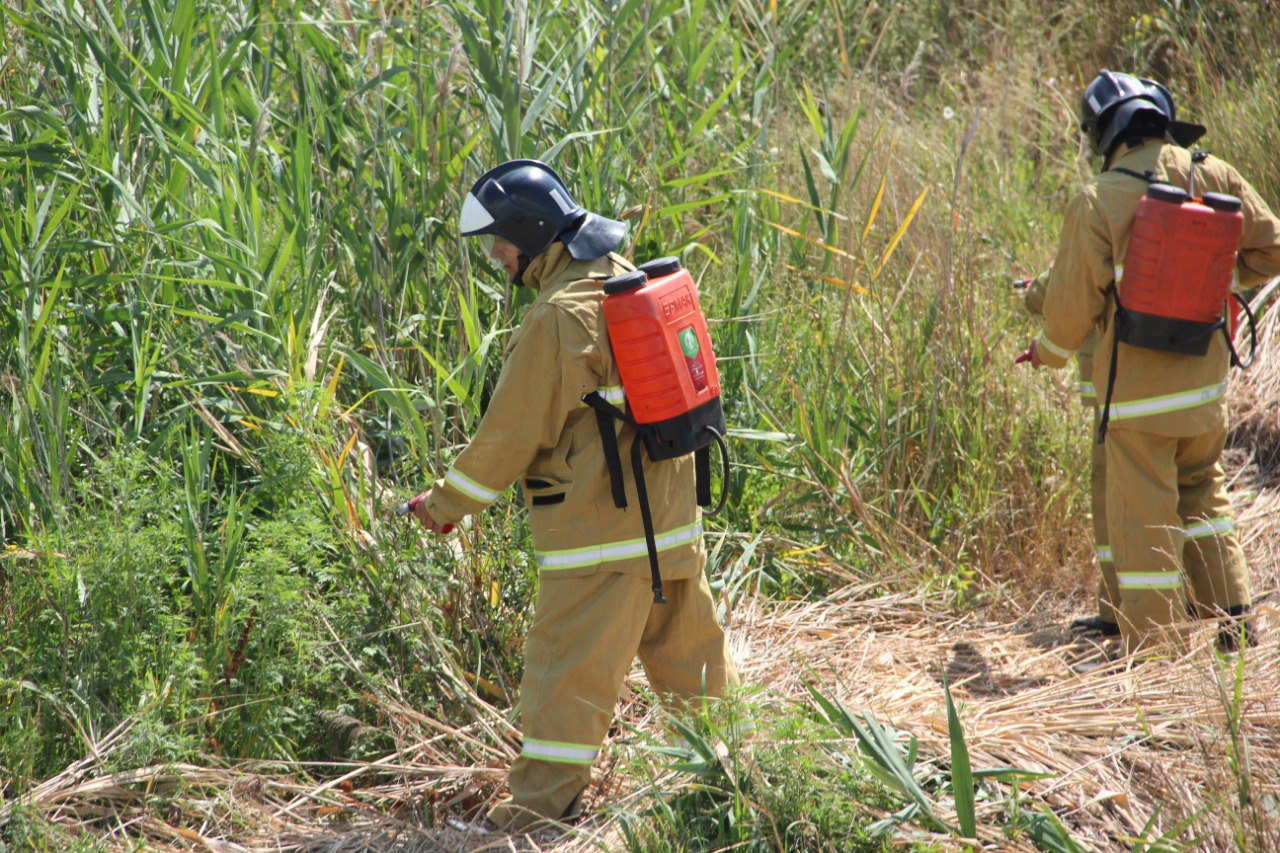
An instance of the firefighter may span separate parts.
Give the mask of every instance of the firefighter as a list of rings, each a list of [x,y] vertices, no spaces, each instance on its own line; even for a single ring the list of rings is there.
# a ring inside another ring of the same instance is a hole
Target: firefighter
[[[497,385],[475,435],[448,470],[413,506],[420,523],[437,532],[492,503],[514,481],[520,479],[532,530],[539,581],[534,620],[527,637],[520,693],[523,746],[509,773],[509,798],[492,808],[488,818],[502,830],[521,831],[540,821],[573,819],[611,721],[620,688],[638,653],[654,691],[677,706],[719,696],[738,680],[704,570],[706,561],[692,456],[645,465],[667,602],[655,605],[640,512],[615,508],[595,413],[581,399],[592,390],[621,407],[626,395],[612,354],[603,315],[602,280],[634,268],[616,252],[625,235],[625,225],[589,212],[576,203],[556,171],[537,161],[515,159],[480,176],[466,197],[460,215],[460,234],[476,238],[513,283],[538,292],[508,344]],[[628,448],[635,428],[623,424],[617,442]],[[627,491],[636,487],[624,465]]]
[[[1177,121],[1173,98],[1157,83],[1103,70],[1086,88],[1081,103],[1082,128],[1103,160],[1103,168],[1070,203],[1045,295],[1043,331],[1019,360],[1060,369],[1094,330],[1100,332],[1092,379],[1100,398],[1110,388],[1109,425],[1105,429],[1107,526],[1120,598],[1118,617],[1128,651],[1153,650],[1166,641],[1180,647],[1186,638],[1177,626],[1190,611],[1220,617],[1219,645],[1234,649],[1242,635],[1249,646],[1257,643],[1256,626],[1247,617],[1250,601],[1246,560],[1237,538],[1219,458],[1228,432],[1225,388],[1230,355],[1224,334],[1213,334],[1205,356],[1176,354],[1116,342],[1117,318],[1114,283],[1125,255],[1137,206],[1153,181],[1188,188],[1193,156],[1187,149],[1205,128]],[[1209,156],[1195,167],[1197,193],[1222,193],[1240,199],[1243,224],[1235,273],[1243,290],[1280,273],[1280,223],[1257,192],[1229,164]]]
[[[1103,446],[1091,441],[1090,480],[1090,494],[1096,563],[1099,571],[1097,614],[1076,618],[1071,624],[1071,630],[1081,632],[1097,632],[1106,637],[1118,636],[1120,632],[1116,608],[1119,596],[1107,531],[1105,454]],[[1100,413],[1096,391],[1092,379],[1094,353],[1097,343],[1097,332],[1090,332],[1075,354],[1078,377],[1078,391],[1082,405],[1089,407],[1093,414],[1091,435],[1096,435]],[[1030,315],[1039,317],[1043,315],[1045,290],[1049,276],[1047,272],[1036,277],[1015,282],[1015,288],[1023,290],[1024,306]]]

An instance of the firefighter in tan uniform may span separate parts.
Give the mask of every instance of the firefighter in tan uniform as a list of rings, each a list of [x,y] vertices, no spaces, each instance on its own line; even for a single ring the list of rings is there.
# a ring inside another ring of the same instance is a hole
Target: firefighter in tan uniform
[[[581,399],[592,390],[621,407],[626,397],[612,354],[603,315],[601,281],[634,268],[614,251],[624,238],[625,226],[581,209],[554,171],[537,161],[517,160],[496,167],[478,180],[464,202],[460,224],[463,236],[477,236],[512,280],[539,293],[511,338],[495,391],[475,435],[443,477],[413,505],[420,522],[435,532],[489,505],[514,481],[520,478],[529,514],[540,580],[535,615],[527,640],[520,698],[524,747],[509,772],[509,797],[488,815],[499,828],[515,832],[540,820],[573,818],[611,721],[621,685],[637,653],[656,692],[677,704],[720,695],[738,680],[704,572],[706,560],[692,456],[645,465],[667,603],[655,605],[640,513],[615,508],[595,413]],[[618,444],[629,447],[634,427],[622,425]],[[628,493],[636,494],[629,469],[624,471]]]
[[[1100,331],[1092,382],[1103,399],[1111,376],[1112,351],[1117,352],[1109,427],[1105,433],[1108,529],[1119,593],[1119,620],[1128,651],[1184,639],[1172,626],[1185,620],[1188,609],[1223,618],[1220,644],[1233,649],[1243,629],[1247,644],[1257,643],[1254,623],[1245,619],[1250,602],[1246,560],[1238,542],[1219,458],[1228,432],[1225,393],[1229,354],[1223,334],[1213,334],[1206,356],[1175,354],[1115,343],[1116,324],[1114,287],[1137,207],[1151,180],[1187,188],[1192,166],[1191,154],[1186,148],[1204,129],[1176,122],[1172,99],[1158,84],[1104,71],[1087,87],[1082,100],[1082,126],[1104,158],[1104,171],[1085,185],[1067,209],[1060,245],[1049,278],[1044,306],[1045,329],[1022,358],[1037,366],[1062,367],[1093,331]],[[1244,225],[1237,256],[1236,279],[1244,289],[1280,273],[1280,223],[1254,189],[1229,165],[1211,156],[1196,167],[1196,190],[1239,197]]]
[[[1077,618],[1070,624],[1073,631],[1096,631],[1105,636],[1117,636],[1120,632],[1117,613],[1119,594],[1108,538],[1106,508],[1106,461],[1104,446],[1091,441],[1090,488],[1092,523],[1095,545],[1095,557],[1099,572],[1098,607],[1096,615]],[[1092,413],[1093,428],[1089,435],[1095,436],[1099,425],[1100,408],[1093,380],[1094,353],[1097,343],[1097,332],[1090,332],[1075,353],[1078,377],[1078,391],[1082,405],[1089,407]],[[1047,284],[1050,275],[1046,272],[1034,278],[1021,280],[1015,283],[1015,287],[1024,289],[1024,307],[1031,316],[1042,317]]]

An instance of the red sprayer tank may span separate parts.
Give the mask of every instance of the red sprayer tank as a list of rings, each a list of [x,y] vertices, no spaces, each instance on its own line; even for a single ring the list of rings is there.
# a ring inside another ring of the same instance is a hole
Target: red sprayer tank
[[[1167,184],[1152,184],[1138,205],[1117,291],[1123,312],[1118,331],[1118,340],[1131,345],[1174,353],[1205,355],[1213,332],[1222,327],[1226,300],[1230,291],[1243,224],[1240,199],[1207,192],[1203,199],[1193,199],[1187,192]]]
[[[639,270],[611,278],[605,284],[604,312],[613,353],[623,381],[629,413],[638,424],[651,460],[677,458],[707,446],[713,439],[709,427],[722,435],[725,429],[719,378],[705,319],[701,313],[696,284],[676,258],[661,258],[641,266]]]

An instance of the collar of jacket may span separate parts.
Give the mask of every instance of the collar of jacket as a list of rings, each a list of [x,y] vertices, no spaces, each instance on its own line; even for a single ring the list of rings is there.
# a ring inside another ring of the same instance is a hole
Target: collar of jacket
[[[545,301],[555,293],[574,282],[589,279],[602,281],[620,272],[635,270],[634,266],[623,256],[613,253],[595,259],[575,260],[562,242],[556,242],[546,251],[531,261],[524,274],[524,283],[536,290],[538,301]]]
[[[1151,139],[1136,147],[1132,148],[1125,146],[1121,151],[1117,152],[1104,168],[1104,172],[1121,167],[1140,173],[1155,171],[1163,148],[1167,143],[1158,139]]]
[[[572,263],[573,259],[562,242],[556,241],[546,250],[531,260],[523,275],[523,283],[541,294],[545,288],[558,280],[562,272]]]

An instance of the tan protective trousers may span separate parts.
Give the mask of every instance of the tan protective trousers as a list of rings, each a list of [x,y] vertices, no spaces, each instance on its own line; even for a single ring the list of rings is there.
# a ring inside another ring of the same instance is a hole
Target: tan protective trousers
[[[715,612],[715,603],[703,573],[692,579],[663,581],[667,604],[654,604],[649,579],[619,573],[601,572],[587,577],[556,579],[542,576],[534,620],[527,639],[520,701],[524,740],[522,751],[509,770],[510,797],[493,808],[488,817],[506,831],[517,831],[546,818],[558,819],[573,816],[611,722],[621,685],[638,654],[654,690],[676,706],[703,697],[721,697],[726,687],[738,684],[738,676]]]
[[[1250,603],[1246,560],[1237,539],[1219,459],[1226,437],[1225,427],[1193,438],[1166,437],[1113,426],[1106,435],[1107,518],[1119,595],[1119,620],[1127,649],[1131,652],[1163,640],[1180,644],[1186,638],[1171,626],[1186,622],[1189,602],[1203,616]]]

